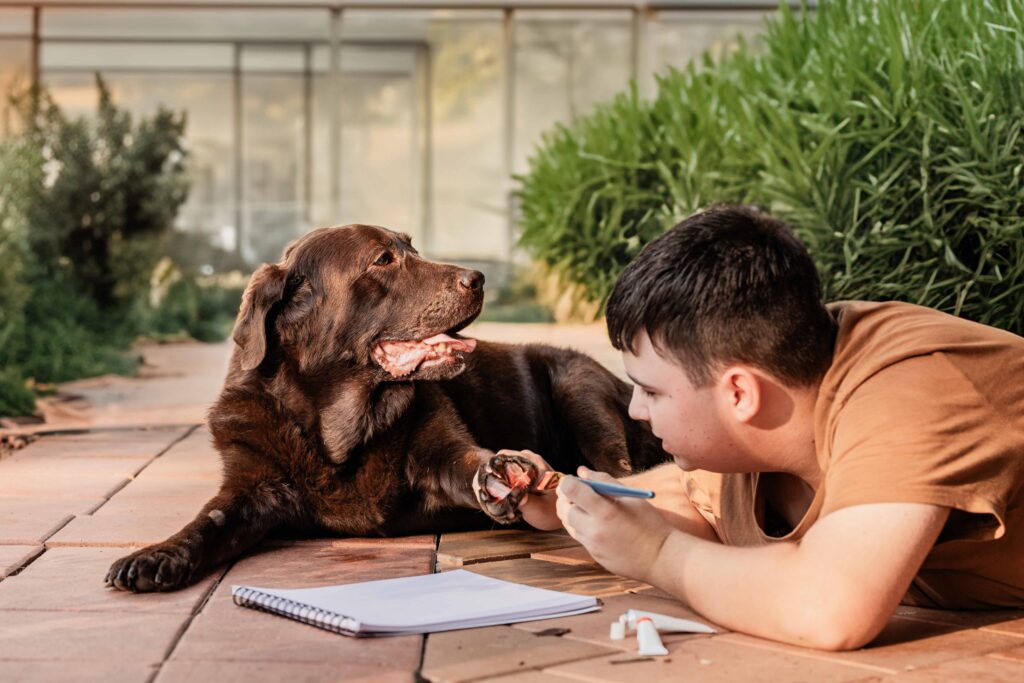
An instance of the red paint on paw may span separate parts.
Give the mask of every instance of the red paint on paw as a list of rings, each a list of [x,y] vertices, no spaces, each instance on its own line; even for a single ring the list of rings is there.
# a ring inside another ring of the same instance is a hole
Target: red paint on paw
[[[525,489],[529,487],[531,482],[528,472],[515,462],[506,464],[505,471],[505,478],[509,485],[514,489]]]

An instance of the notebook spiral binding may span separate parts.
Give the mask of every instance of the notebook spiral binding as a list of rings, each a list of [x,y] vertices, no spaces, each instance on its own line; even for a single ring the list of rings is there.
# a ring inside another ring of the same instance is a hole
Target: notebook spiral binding
[[[253,608],[287,617],[312,626],[345,635],[359,635],[359,622],[349,617],[294,601],[270,595],[248,588],[239,587],[232,591],[233,600],[236,605]]]

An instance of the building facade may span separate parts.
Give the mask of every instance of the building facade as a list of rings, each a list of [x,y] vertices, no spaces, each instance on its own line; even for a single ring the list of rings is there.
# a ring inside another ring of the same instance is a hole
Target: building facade
[[[526,171],[529,157],[546,130],[568,122],[637,82],[642,94],[654,92],[656,74],[702,55],[730,49],[739,36],[756,37],[775,2],[630,3],[596,0],[551,3],[524,1],[316,2],[147,1],[85,2],[55,0],[50,2],[0,2],[0,86],[5,90],[38,79],[68,115],[91,115],[97,106],[96,72],[102,75],[118,105],[142,116],[162,106],[186,112],[191,192],[176,227],[205,236],[211,244],[252,264],[278,258],[284,244],[313,227],[354,222],[379,224],[407,232],[428,257],[499,265],[513,260],[515,237],[514,174]]]

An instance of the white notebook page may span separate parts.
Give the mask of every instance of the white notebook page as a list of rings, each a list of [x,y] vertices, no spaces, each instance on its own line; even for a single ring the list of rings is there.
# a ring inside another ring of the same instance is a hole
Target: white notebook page
[[[245,586],[255,591],[335,613],[359,622],[359,631],[395,631],[418,630],[430,627],[451,627],[501,623],[504,618],[511,621],[592,611],[599,607],[596,598],[548,590],[494,579],[463,570],[456,570],[442,573],[343,585],[300,589],[277,589]]]

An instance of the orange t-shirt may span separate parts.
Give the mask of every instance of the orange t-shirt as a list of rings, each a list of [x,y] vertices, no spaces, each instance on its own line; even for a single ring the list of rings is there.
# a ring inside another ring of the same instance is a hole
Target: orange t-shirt
[[[836,510],[860,504],[887,502],[927,503],[952,508],[950,518],[915,579],[904,603],[947,608],[1024,607],[1024,338],[923,307],[902,303],[840,302],[829,307],[840,326],[832,363],[822,382],[815,408],[815,440],[823,478],[803,519],[783,536],[769,536],[764,529],[766,513],[758,474],[683,473],[690,498],[727,545],[755,545],[799,539],[815,521]]]

